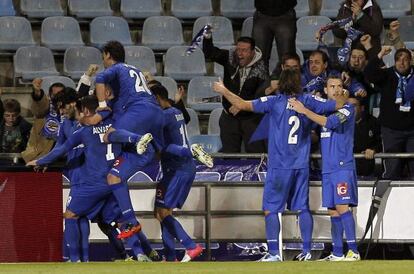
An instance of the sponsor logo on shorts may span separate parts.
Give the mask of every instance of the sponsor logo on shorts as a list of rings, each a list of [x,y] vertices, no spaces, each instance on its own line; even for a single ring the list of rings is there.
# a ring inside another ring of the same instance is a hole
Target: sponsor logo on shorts
[[[344,196],[348,194],[348,186],[346,182],[342,182],[337,184],[337,194],[340,196]]]

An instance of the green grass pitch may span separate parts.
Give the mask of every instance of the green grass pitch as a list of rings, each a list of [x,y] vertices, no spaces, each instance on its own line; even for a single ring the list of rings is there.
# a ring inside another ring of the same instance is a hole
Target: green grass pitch
[[[21,273],[40,274],[59,274],[63,273],[76,274],[89,274],[106,273],[110,274],[159,273],[175,274],[176,273],[245,273],[254,274],[258,273],[291,274],[303,273],[308,274],[316,273],[321,274],[356,273],[360,274],[373,273],[377,274],[388,273],[392,274],[407,273],[414,273],[414,261],[379,261],[369,260],[371,261],[349,262],[293,262],[271,263],[243,262],[204,262],[180,263],[146,263],[128,262],[86,263],[80,263],[76,264],[68,263],[38,263],[0,264],[0,273],[9,274]]]

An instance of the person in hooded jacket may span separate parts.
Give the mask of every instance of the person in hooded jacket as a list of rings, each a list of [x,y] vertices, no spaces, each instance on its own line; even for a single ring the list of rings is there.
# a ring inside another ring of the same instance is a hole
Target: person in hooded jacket
[[[264,90],[269,84],[269,75],[262,58],[261,50],[255,44],[255,40],[249,37],[240,37],[237,41],[236,47],[230,50],[220,49],[214,46],[211,35],[206,35],[203,40],[203,51],[206,58],[218,63],[224,67],[224,76],[223,80],[225,87],[238,96],[245,100],[254,100],[264,95]],[[256,129],[263,115],[241,111],[231,104],[224,96],[222,99],[223,111],[219,120],[220,134],[222,145],[220,152],[227,153],[237,153],[242,151],[242,143],[244,143],[244,150],[248,153],[261,153],[266,151],[266,146],[264,141],[249,142],[251,136]]]

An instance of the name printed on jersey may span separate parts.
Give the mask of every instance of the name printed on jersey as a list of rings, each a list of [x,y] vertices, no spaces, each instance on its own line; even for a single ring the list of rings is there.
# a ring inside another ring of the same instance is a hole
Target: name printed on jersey
[[[330,131],[326,131],[328,130],[324,127],[323,127],[321,132],[320,135],[321,138],[329,138],[331,137],[331,133]]]
[[[327,100],[323,98],[316,95],[312,95],[313,98],[318,101],[322,102],[326,102]]]
[[[262,102],[266,102],[268,100],[267,97],[260,97],[260,99]]]
[[[99,126],[94,126],[93,129],[93,134],[105,134],[112,125],[110,123],[109,125]]]

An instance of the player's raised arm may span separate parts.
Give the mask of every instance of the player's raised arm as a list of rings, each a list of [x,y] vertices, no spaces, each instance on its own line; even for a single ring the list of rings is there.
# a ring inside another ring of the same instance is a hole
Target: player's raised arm
[[[218,93],[225,97],[233,106],[240,110],[248,111],[252,112],[253,110],[253,106],[252,101],[247,101],[241,98],[235,94],[233,93],[225,87],[222,81],[217,81],[219,82],[215,82],[213,86],[213,90]]]

